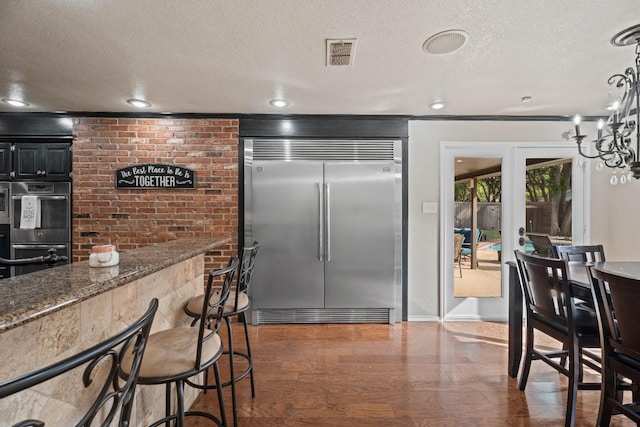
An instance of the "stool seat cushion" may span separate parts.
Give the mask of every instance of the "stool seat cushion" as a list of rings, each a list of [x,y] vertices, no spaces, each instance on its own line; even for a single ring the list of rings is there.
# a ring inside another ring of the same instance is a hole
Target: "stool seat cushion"
[[[200,295],[190,299],[187,303],[186,308],[187,312],[193,315],[198,315],[202,311],[204,295]],[[238,312],[244,311],[248,308],[250,300],[246,293],[240,293],[238,296]],[[229,296],[224,308],[224,312],[225,314],[233,312],[235,307],[235,294],[231,293]],[[215,301],[216,297],[214,295],[213,300]]]
[[[195,371],[195,358],[198,340],[198,327],[180,327],[157,332],[149,336],[139,374],[140,380],[176,376]],[[209,338],[205,338],[202,349],[202,363],[212,360],[221,349],[222,345],[219,336],[211,331]],[[128,374],[132,358],[127,354],[123,360],[123,371]]]

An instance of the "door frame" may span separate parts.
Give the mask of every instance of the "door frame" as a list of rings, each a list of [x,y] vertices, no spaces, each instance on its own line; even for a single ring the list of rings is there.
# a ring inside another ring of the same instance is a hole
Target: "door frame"
[[[513,260],[517,232],[516,225],[521,221],[517,216],[523,214],[525,208],[518,210],[516,203],[523,198],[515,194],[521,182],[516,180],[517,174],[516,168],[519,149],[544,149],[547,157],[573,158],[573,182],[580,181],[582,185],[578,185],[582,192],[583,207],[573,207],[575,213],[582,214],[582,221],[578,218],[579,227],[574,226],[573,232],[578,242],[588,242],[590,233],[589,194],[589,168],[586,168],[575,147],[568,147],[565,142],[469,142],[443,141],[441,145],[440,156],[440,239],[439,246],[441,265],[439,274],[440,320],[469,320],[508,321],[508,300],[509,296],[508,281],[508,267],[505,262]],[[454,224],[454,183],[455,160],[458,157],[502,158],[502,176],[508,178],[502,180],[501,229],[513,231],[503,235],[512,238],[502,240],[501,297],[497,298],[453,298],[454,265],[453,257],[447,255],[453,253],[453,242],[450,238]],[[582,228],[582,233],[576,228]]]

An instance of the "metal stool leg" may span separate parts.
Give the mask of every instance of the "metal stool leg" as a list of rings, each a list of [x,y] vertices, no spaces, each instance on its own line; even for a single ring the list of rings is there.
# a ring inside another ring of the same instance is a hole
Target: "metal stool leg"
[[[233,414],[234,426],[237,426],[238,422],[237,418],[236,395],[236,383],[234,365],[234,357],[233,344],[232,329],[231,324],[230,317],[224,316],[228,331],[229,358],[230,368],[230,381],[232,397],[232,410]]]
[[[166,427],[170,427],[170,420],[169,418],[171,414],[171,382],[167,382],[169,383],[166,383],[165,392],[165,415],[167,418],[166,424],[165,422]]]
[[[214,374],[218,396],[222,425],[226,427],[227,425],[226,416],[226,412],[224,406],[223,398],[222,393],[222,389],[220,376],[218,363],[216,361],[213,366],[214,370]]]
[[[251,352],[249,335],[246,317],[245,313],[241,313],[242,320],[244,325],[244,329],[247,349],[247,355],[249,367],[248,366],[249,371],[251,388],[251,392],[252,398],[255,398],[254,371],[253,373],[252,355]]]
[[[180,380],[176,382],[177,407],[177,427],[184,427],[185,423],[185,419],[184,396],[184,381]]]

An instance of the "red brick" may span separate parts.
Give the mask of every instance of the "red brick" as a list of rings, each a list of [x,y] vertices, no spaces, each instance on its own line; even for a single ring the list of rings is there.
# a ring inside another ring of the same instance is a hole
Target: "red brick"
[[[90,218],[74,218],[74,260],[87,259],[92,245],[108,242],[117,244],[120,251],[183,237],[231,238],[235,242],[215,252],[219,255],[205,257],[205,273],[226,263],[229,255],[237,253],[236,238],[238,223],[238,140],[237,133],[238,119],[180,119],[74,118],[74,132],[77,138],[74,144],[74,214],[88,214]],[[196,190],[170,190],[114,189],[115,170],[135,163],[165,163],[182,165],[196,170]],[[100,237],[80,237],[80,231],[98,231]],[[112,214],[129,215],[114,219]]]

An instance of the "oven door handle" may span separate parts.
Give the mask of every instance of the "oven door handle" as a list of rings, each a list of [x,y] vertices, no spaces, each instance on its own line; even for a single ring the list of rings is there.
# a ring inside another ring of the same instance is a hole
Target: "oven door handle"
[[[68,196],[62,195],[35,195],[41,200],[64,200],[68,198]],[[24,196],[22,195],[13,195],[12,198],[14,200],[19,200]]]
[[[47,249],[51,248],[58,249],[66,249],[66,245],[52,244],[49,245],[45,244],[11,244],[12,248],[17,249]]]

